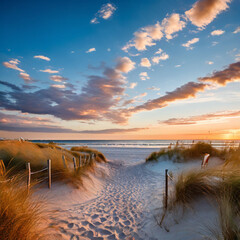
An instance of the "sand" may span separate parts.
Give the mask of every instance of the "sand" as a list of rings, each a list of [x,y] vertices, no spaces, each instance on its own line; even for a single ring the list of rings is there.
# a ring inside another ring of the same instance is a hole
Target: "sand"
[[[55,235],[52,235],[52,239],[139,239],[149,239],[154,240],[161,239],[168,240],[179,239],[177,240],[203,239],[202,234],[206,217],[211,223],[216,217],[217,211],[210,204],[203,201],[196,205],[199,211],[188,211],[184,215],[174,216],[170,214],[167,216],[162,228],[158,226],[155,217],[161,212],[164,181],[164,168],[175,171],[186,168],[190,166],[200,167],[201,161],[188,164],[175,164],[169,161],[165,161],[155,164],[146,164],[142,163],[134,165],[127,165],[110,161],[108,164],[100,164],[102,170],[107,173],[104,177],[100,174],[91,176],[91,179],[85,179],[85,186],[88,186],[88,190],[78,189],[73,189],[68,186],[55,185],[51,191],[46,195],[49,203],[48,208],[54,212],[50,218],[50,226],[55,230]]]

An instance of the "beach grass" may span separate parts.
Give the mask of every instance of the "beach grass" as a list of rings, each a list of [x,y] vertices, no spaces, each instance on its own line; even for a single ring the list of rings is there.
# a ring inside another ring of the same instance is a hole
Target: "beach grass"
[[[70,150],[64,148],[53,143],[34,143],[26,141],[8,140],[0,142],[0,159],[2,159],[4,163],[7,168],[11,168],[13,175],[20,172],[25,171],[26,167],[26,163],[30,163],[32,171],[37,171],[47,167],[47,160],[51,158],[52,172],[52,180],[70,183],[75,186],[81,186],[82,182],[82,177],[87,176],[89,172],[93,172],[97,162],[105,162],[107,161],[104,155],[100,152],[96,150],[85,147],[77,147]],[[36,176],[36,178],[43,178],[44,174],[46,175],[46,173],[41,173]],[[80,157],[82,162],[86,162],[79,167],[79,161]],[[76,160],[76,168],[74,168],[73,159],[74,157]],[[94,159],[92,157],[94,153]],[[35,178],[34,174],[32,178]]]
[[[31,240],[46,239],[45,230],[42,224],[45,215],[43,208],[43,202],[40,200],[31,200],[32,192],[28,193],[25,183],[23,186],[22,181],[23,175],[19,174],[11,178],[11,170],[6,170],[3,162],[1,159],[0,164],[0,239],[3,240]]]
[[[205,153],[211,154],[209,155],[213,157],[218,157],[222,159],[229,159],[230,154],[232,157],[234,152],[236,152],[236,148],[231,148],[227,147],[222,149],[218,149],[214,148],[210,143],[201,142],[201,141],[194,144],[189,147],[185,147],[181,145],[177,144],[172,148],[170,145],[168,149],[161,149],[160,151],[151,153],[146,159],[146,162],[157,161],[161,158],[159,157],[164,157],[175,162],[185,162],[190,161],[201,158],[203,157]],[[240,154],[236,154],[237,157]],[[240,158],[239,161],[240,163]]]

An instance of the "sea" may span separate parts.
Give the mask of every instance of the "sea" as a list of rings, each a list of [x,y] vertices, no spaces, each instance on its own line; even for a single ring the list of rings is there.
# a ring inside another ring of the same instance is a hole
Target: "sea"
[[[171,145],[173,146],[177,144],[189,147],[199,141],[202,141],[207,143],[211,143],[213,147],[217,148],[232,147],[236,147],[240,146],[240,140],[179,140],[34,140],[31,142],[40,142],[45,143],[54,142],[59,145],[67,149],[71,149],[71,147],[76,146],[85,146],[96,149],[103,153],[107,158],[108,160],[121,162],[126,165],[132,165],[138,163],[144,162],[147,157],[153,152],[162,149],[167,148]]]

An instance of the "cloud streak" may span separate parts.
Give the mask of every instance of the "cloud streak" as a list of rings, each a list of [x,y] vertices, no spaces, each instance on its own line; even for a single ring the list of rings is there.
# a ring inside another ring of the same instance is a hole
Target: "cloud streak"
[[[39,59],[46,60],[44,61],[48,61],[52,60],[48,57],[41,55],[38,55],[34,56],[34,58]]]
[[[230,82],[240,81],[240,60],[239,62],[233,63],[228,66],[228,67],[221,71],[217,71],[213,72],[213,74],[209,76],[201,78],[197,78],[200,82],[217,84],[223,86]]]
[[[111,3],[107,3],[107,4],[102,5],[101,9],[96,13],[94,18],[90,21],[92,24],[96,24],[100,22],[97,20],[102,19],[106,20],[108,19],[113,15],[117,8],[112,4]]]
[[[193,46],[192,45],[197,43],[198,41],[199,43],[199,38],[194,38],[190,40],[183,44],[182,45],[182,46],[187,48],[188,50],[192,50],[193,48]]]
[[[185,118],[171,118],[167,120],[163,121],[158,122],[160,123],[163,123],[169,125],[191,125],[199,123],[206,121],[213,120],[237,117],[240,117],[240,111],[229,111],[225,112],[221,112],[206,114],[194,116],[189,117]]]

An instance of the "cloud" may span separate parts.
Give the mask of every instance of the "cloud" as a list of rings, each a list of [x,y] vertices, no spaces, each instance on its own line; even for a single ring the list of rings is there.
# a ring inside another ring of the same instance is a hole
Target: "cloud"
[[[110,129],[94,130],[74,130],[53,125],[56,122],[51,121],[48,119],[36,117],[22,116],[18,116],[17,119],[15,115],[5,114],[0,112],[0,131],[22,132],[36,132],[57,133],[72,133],[93,134],[106,134],[123,133],[134,132],[144,130],[149,128],[114,128]]]
[[[41,59],[46,61],[50,61],[50,58],[42,55],[37,55],[33,57],[36,58]]]
[[[210,61],[205,62],[210,65],[214,64],[214,62]]]
[[[15,91],[22,91],[20,90],[22,89],[17,86],[13,84],[6,82],[0,80],[0,84],[8,87]]]
[[[139,111],[157,109],[165,107],[170,103],[179,100],[196,97],[196,94],[205,90],[205,89],[208,85],[203,83],[189,82],[177,88],[174,91],[170,92],[168,92],[163,96],[156,99],[150,100],[149,101],[130,110],[131,114]]]
[[[191,50],[194,48],[191,46],[199,41],[199,38],[194,38],[190,40],[186,43],[184,44],[182,44],[182,46],[188,48],[186,49]]]
[[[17,66],[20,62],[20,60],[16,59],[11,59],[10,61],[1,63],[4,65],[2,66],[6,66],[4,67],[12,69],[22,72],[23,72],[25,71]]]
[[[159,56],[156,56],[152,57],[152,62],[156,64],[157,64],[161,61],[160,60],[164,61],[162,60],[167,60],[169,57],[169,55],[165,53],[163,53]]]
[[[67,87],[63,84],[59,85],[54,85],[56,84],[52,85],[51,86],[51,87],[63,89]]]
[[[160,54],[164,51],[160,48],[159,47],[158,51],[157,51],[153,54],[157,55],[155,54]]]
[[[240,26],[238,27],[237,27],[233,33],[236,34],[240,32]]]
[[[220,119],[238,117],[240,117],[240,111],[228,111],[224,112],[220,112],[193,116],[185,118],[171,118],[167,120],[159,122],[169,125],[190,125],[200,123],[206,121]]]
[[[162,25],[163,28],[167,39],[171,39],[174,37],[171,35],[177,32],[180,31],[186,26],[186,22],[180,20],[180,15],[176,13],[174,13],[168,18],[164,18],[161,25]]]
[[[63,77],[59,75],[52,75],[51,77],[50,75],[50,80],[57,82],[63,82],[68,80],[68,78]]]
[[[125,120],[120,112],[114,109],[120,101],[118,97],[122,96],[124,94],[126,81],[122,73],[130,70],[131,69],[121,68],[119,66],[114,68],[105,67],[101,76],[93,75],[88,76],[88,80],[82,88],[81,93],[73,91],[72,88],[58,88],[56,86],[29,92],[14,90],[12,85],[12,91],[0,92],[0,107],[9,110],[17,110],[24,113],[41,114],[48,114],[64,120],[109,120],[115,123],[123,123]],[[121,59],[119,59],[120,63]]]
[[[23,79],[27,82],[31,81],[32,80],[29,74],[28,74],[24,72],[20,72],[19,77]]]
[[[142,58],[141,61],[140,66],[145,67],[151,67],[151,64],[148,58]]]
[[[178,68],[182,66],[178,64],[179,65],[175,65],[175,68]]]
[[[128,49],[132,47],[134,47],[139,51],[143,51],[147,49],[146,47],[156,45],[156,43],[154,43],[154,41],[159,40],[163,37],[162,28],[159,23],[158,21],[155,25],[151,25],[146,27],[141,28],[140,31],[135,32],[134,34],[134,38],[127,43],[122,49],[123,51],[128,52]]]
[[[96,51],[96,49],[94,48],[91,48],[85,52],[88,53]]]
[[[40,72],[43,72],[51,74],[55,73],[59,73],[59,71],[57,70],[46,69],[44,70],[40,70]]]
[[[134,89],[137,85],[136,81],[135,83],[131,83],[129,87],[130,89]]]
[[[200,28],[203,28],[209,24],[216,18],[218,14],[225,10],[229,7],[228,4],[232,1],[230,0],[200,0],[195,3],[191,9],[185,12],[185,14],[192,24]]]
[[[108,3],[103,5],[102,5],[101,9],[96,13],[94,18],[90,21],[92,24],[96,24],[99,23],[98,19],[101,18],[106,20],[110,18],[116,10],[116,7],[112,5],[114,4]]]
[[[221,30],[215,30],[211,32],[212,37],[213,36],[217,36],[221,35],[225,33],[225,31]]]
[[[117,62],[116,69],[122,72],[127,73],[135,68],[135,62],[133,62],[130,58],[126,57],[120,57],[122,58],[118,58]]]
[[[147,72],[141,72],[139,75],[141,80],[143,80],[143,81],[151,78],[149,77]]]
[[[219,85],[224,86],[229,82],[240,81],[240,62],[236,62],[229,65],[228,67],[221,71],[217,71],[213,72],[213,74],[207,77],[199,78],[198,80],[201,82],[214,83]]]
[[[119,133],[123,133],[134,132],[149,129],[147,128],[129,128],[125,129],[113,128],[114,129],[110,129],[96,130],[88,130],[80,131],[81,133],[92,134],[108,134]]]
[[[149,87],[148,90],[160,91],[159,90],[161,89],[153,86],[151,87]]]

